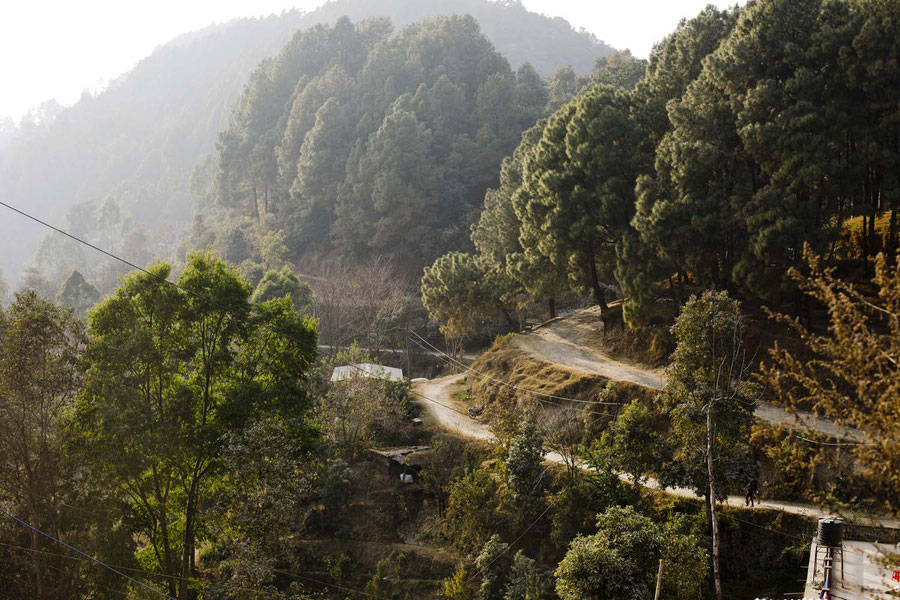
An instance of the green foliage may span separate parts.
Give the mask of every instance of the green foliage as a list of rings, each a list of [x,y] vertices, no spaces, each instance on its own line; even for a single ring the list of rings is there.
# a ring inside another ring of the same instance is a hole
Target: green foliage
[[[474,332],[479,318],[490,318],[501,301],[500,295],[501,291],[488,275],[487,270],[483,262],[469,254],[459,253],[451,253],[441,257],[431,266],[425,268],[425,273],[422,279],[422,301],[432,319],[441,324],[441,330],[448,339],[461,339]]]
[[[204,499],[208,497],[212,475],[221,470],[221,450],[229,437],[267,414],[300,415],[310,405],[302,385],[316,353],[316,335],[312,323],[295,315],[288,300],[251,305],[249,287],[228,269],[226,264],[210,256],[193,255],[175,287],[164,282],[172,268],[163,263],[127,277],[120,287],[91,312],[85,374],[72,425],[78,437],[78,450],[93,478],[120,495],[130,512],[136,534],[143,535],[154,550],[153,566],[164,574],[191,577],[191,550],[209,534],[203,526]],[[171,580],[169,593],[185,599],[188,580]]]
[[[470,600],[471,596],[466,585],[467,581],[465,569],[463,565],[458,565],[453,575],[442,582],[442,596],[448,600]]]
[[[322,465],[313,452],[316,439],[302,421],[272,417],[266,417],[242,430],[229,433],[224,442],[221,455],[222,476],[215,488],[215,506],[210,512],[208,528],[223,533],[212,537],[207,556],[213,566],[213,583],[207,593],[220,597],[237,599],[243,597],[252,590],[262,593],[274,591],[276,560],[290,550],[285,538],[297,534],[312,503],[316,499],[317,477]],[[277,537],[270,534],[274,531],[281,532]]]
[[[545,470],[542,463],[545,452],[543,445],[544,439],[537,426],[538,409],[531,409],[525,413],[517,431],[510,441],[505,462],[507,478],[517,525],[522,528],[530,525],[539,515],[541,511],[546,483],[544,478]]]
[[[664,457],[662,450],[663,438],[655,429],[656,424],[649,410],[640,401],[636,400],[625,406],[622,412],[610,426],[602,441],[602,450],[607,462],[612,468],[626,473],[631,477],[635,490],[639,493],[645,477],[656,470]]]
[[[527,63],[515,73],[482,33],[473,17],[436,17],[406,27],[392,36],[387,21],[353,23],[342,17],[332,26],[320,26],[299,32],[276,58],[262,62],[251,76],[227,130],[220,134],[215,177],[215,191],[216,205],[207,207],[205,215],[220,213],[233,225],[218,226],[214,235],[229,261],[244,260],[239,241],[228,227],[239,227],[247,235],[261,235],[266,231],[282,231],[292,257],[334,250],[355,261],[374,252],[394,259],[408,272],[416,272],[445,252],[466,247],[465,231],[488,186],[495,184],[497,165],[515,146],[522,131],[540,117],[547,101],[546,85]],[[195,227],[193,244],[203,244],[203,230]]]
[[[100,300],[100,292],[94,286],[87,282],[79,271],[75,270],[65,280],[56,296],[56,302],[61,306],[65,308],[71,308],[76,315],[82,316]]]
[[[477,596],[478,600],[504,600],[504,589],[511,566],[511,558],[508,553],[509,545],[502,542],[499,535],[495,534],[483,545],[475,560],[475,566],[481,575],[482,582]]]
[[[504,600],[549,600],[554,597],[552,578],[546,573],[541,571],[534,560],[524,555],[521,549],[513,556],[505,590]]]
[[[768,1],[755,3],[742,10],[733,29],[703,63],[701,71],[680,100],[667,108],[672,127],[656,148],[655,174],[639,183],[637,227],[645,243],[673,269],[692,273],[704,287],[732,287],[765,299],[779,300],[796,291],[785,275],[789,267],[801,264],[804,242],[819,250],[828,247],[835,237],[834,225],[854,213],[869,216],[887,208],[872,196],[896,197],[899,182],[893,175],[881,176],[882,169],[894,170],[896,148],[885,146],[887,131],[896,132],[896,105],[888,109],[876,88],[900,76],[898,69],[890,68],[873,81],[864,82],[860,74],[894,52],[896,21],[879,18],[879,3],[819,2]],[[874,243],[867,241],[864,256],[870,253]],[[873,224],[865,240],[875,238]]]
[[[0,505],[41,529],[88,542],[79,530],[84,524],[84,517],[56,503],[77,499],[73,484],[76,476],[68,468],[65,452],[70,437],[65,428],[65,418],[71,409],[79,381],[77,365],[85,342],[84,325],[71,314],[27,291],[19,293],[7,309],[0,308],[0,487]],[[10,564],[9,578],[4,577],[5,593],[13,597],[35,597],[39,592],[48,598],[51,594],[90,593],[79,575],[64,567],[67,561],[60,561],[51,541],[38,536],[22,535],[22,530],[5,531],[6,523],[0,526],[4,539],[26,549],[3,557]],[[104,534],[109,534],[108,527],[100,527]]]
[[[633,57],[628,49],[608,55],[597,59],[592,76],[592,83],[609,85],[628,90],[632,89],[644,78],[647,67],[647,61]]]
[[[662,588],[666,598],[689,600],[697,598],[702,591],[706,568],[706,554],[699,547],[695,538],[680,533],[671,525],[661,526],[628,508],[611,508],[598,516],[598,531],[594,535],[575,538],[556,572],[556,592],[562,600],[621,599],[650,600],[656,585],[657,563],[661,557],[669,568],[664,571]]]
[[[307,314],[311,312],[313,301],[313,293],[309,285],[299,280],[286,265],[279,271],[270,270],[265,273],[253,292],[250,301],[254,303],[259,303],[286,297],[290,298],[294,308],[298,313]]]
[[[713,445],[715,472],[719,485],[716,490],[717,500],[727,497],[729,487],[744,487],[753,477],[748,455],[750,431],[753,420],[753,387],[745,380],[747,367],[743,345],[745,325],[738,302],[728,297],[727,292],[709,292],[688,301],[671,330],[678,341],[668,373],[668,384],[662,397],[671,420],[670,445],[673,449],[673,461],[663,479],[694,488],[700,494],[709,494],[709,477],[707,461],[710,421],[713,429]]]
[[[542,137],[526,159],[523,184],[516,198],[516,212],[522,221],[522,238],[535,240],[537,250],[559,269],[565,270],[578,288],[591,290],[597,303],[604,307],[607,300],[600,279],[602,272],[609,280],[615,268],[615,249],[629,230],[634,208],[634,181],[647,162],[647,156],[640,150],[644,134],[632,116],[633,100],[629,93],[609,86],[597,85],[552,116],[544,129]]]
[[[454,483],[450,491],[444,521],[445,529],[454,546],[464,551],[472,552],[481,547],[488,538],[490,533],[498,524],[499,501],[498,494],[499,487],[494,477],[488,470],[476,469],[471,471]]]
[[[649,591],[632,564],[605,540],[593,537],[578,537],[572,543],[565,557],[560,563],[555,573],[556,581],[556,592],[561,600],[646,600],[649,596]]]

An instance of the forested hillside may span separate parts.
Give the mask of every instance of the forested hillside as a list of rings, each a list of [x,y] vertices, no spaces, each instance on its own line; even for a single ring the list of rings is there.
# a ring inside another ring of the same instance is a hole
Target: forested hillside
[[[60,224],[142,265],[152,256],[169,257],[190,226],[194,206],[190,196],[190,174],[199,160],[214,149],[216,133],[224,128],[249,74],[263,58],[274,56],[296,31],[322,23],[333,24],[340,16],[349,15],[355,22],[375,15],[387,15],[399,27],[433,14],[472,14],[515,67],[529,60],[543,77],[570,63],[581,73],[589,71],[595,59],[612,51],[588,33],[576,32],[567,22],[530,13],[517,2],[496,3],[485,0],[364,2],[335,0],[310,13],[288,12],[260,19],[240,19],[181,36],[162,46],[97,96],[85,95],[75,106],[61,110],[42,123],[13,130],[7,121],[0,125],[0,191],[8,202]],[[53,240],[37,255],[35,264],[54,291],[72,268],[78,268],[105,291],[111,289],[116,274],[112,265],[81,253],[61,240]],[[11,217],[0,220],[0,268],[12,282],[19,282],[23,269],[31,264],[44,232],[35,226]]]
[[[181,36],[158,50],[104,93],[66,109],[48,102],[21,128],[0,124],[0,200],[60,224],[97,247],[60,235],[44,238],[15,291],[0,276],[0,599],[345,600],[364,597],[376,600],[745,600],[826,596],[859,574],[881,571],[863,591],[875,599],[900,562],[900,269],[900,0],[756,0],[725,10],[709,6],[658,43],[646,61],[609,49],[563,22],[529,14],[516,0],[335,0],[314,13],[236,21]],[[0,253],[17,270],[31,251],[22,215],[2,211]],[[811,550],[819,517],[836,515],[852,565],[835,578],[838,547]],[[470,15],[433,14],[456,7]]]
[[[883,249],[892,257],[898,246],[900,110],[895,99],[900,80],[897,3],[752,1],[742,10],[718,11],[711,7],[676,30],[653,50],[643,80],[632,89],[596,83],[527,134],[504,165],[499,188],[487,192],[484,211],[472,232],[474,254],[447,254],[426,270],[422,285],[425,304],[451,338],[473,332],[476,317],[495,318],[499,306],[511,311],[532,299],[552,303],[566,286],[587,294],[602,307],[616,295],[625,295],[625,318],[634,327],[645,324],[658,297],[670,297],[677,312],[689,289],[725,289],[743,298],[801,309],[799,290],[787,273],[802,266],[805,243],[831,263],[863,274],[867,259]]]
[[[527,62],[515,72],[481,32],[475,19],[468,17],[438,17],[408,26],[395,34],[388,19],[371,19],[354,25],[347,19],[298,33],[275,60],[264,62],[252,75],[228,129],[220,135],[216,153],[194,175],[201,206],[191,244],[199,248],[211,244],[236,265],[251,258],[249,251],[268,230],[282,236],[291,256],[337,252],[340,256],[360,260],[372,253],[393,258],[406,272],[415,273],[441,253],[465,246],[468,223],[479,210],[485,190],[495,182],[499,162],[516,146],[521,133],[542,115],[550,98],[546,83]]]

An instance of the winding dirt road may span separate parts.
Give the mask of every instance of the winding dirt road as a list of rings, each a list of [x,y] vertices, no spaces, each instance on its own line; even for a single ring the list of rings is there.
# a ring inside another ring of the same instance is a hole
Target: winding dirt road
[[[591,307],[551,321],[526,334],[515,336],[515,344],[536,359],[571,369],[601,376],[611,380],[628,382],[652,389],[661,390],[667,383],[664,369],[650,369],[606,356],[596,349],[596,338],[602,327],[599,307]],[[758,419],[777,425],[783,425],[796,430],[809,430],[839,439],[850,441],[862,441],[862,434],[857,430],[840,427],[829,421],[818,418],[808,412],[799,412],[796,416],[779,406],[769,402],[759,401],[754,413]]]
[[[465,415],[465,407],[457,404],[453,398],[452,389],[465,374],[455,374],[417,384],[413,387],[419,400],[427,412],[427,417],[430,421],[467,437],[488,441],[493,440],[493,435],[485,424]],[[793,514],[816,518],[833,515],[813,505],[788,502],[770,501],[757,502],[757,507],[782,511]],[[664,488],[654,479],[650,478],[642,484],[645,488],[662,491],[681,497],[696,498],[694,491],[686,488]],[[862,521],[892,528],[900,528],[900,520],[881,516],[856,516]],[[731,495],[727,500],[728,506],[741,507],[745,506],[743,496]],[[563,458],[556,453],[550,452],[545,455],[546,462],[563,464]],[[619,474],[620,480],[629,481],[625,475]]]

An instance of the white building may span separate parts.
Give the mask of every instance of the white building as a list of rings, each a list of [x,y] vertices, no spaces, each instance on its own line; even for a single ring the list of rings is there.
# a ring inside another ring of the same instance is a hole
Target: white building
[[[404,381],[403,371],[398,368],[384,366],[371,363],[358,363],[360,364],[339,366],[334,368],[331,378],[331,382],[341,381],[361,377],[384,379],[391,381]]]

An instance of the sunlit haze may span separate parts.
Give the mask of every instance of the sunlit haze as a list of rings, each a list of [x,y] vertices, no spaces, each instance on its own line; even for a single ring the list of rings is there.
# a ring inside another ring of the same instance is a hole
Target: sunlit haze
[[[3,92],[0,96],[0,117],[11,116],[17,120],[32,107],[54,97],[64,106],[75,102],[84,90],[97,91],[152,52],[155,47],[182,33],[234,18],[278,13],[293,6],[309,11],[323,3],[317,0],[294,2],[287,0],[159,0],[155,2],[117,2],[106,0],[87,0],[79,2],[30,2],[14,0],[5,6],[0,21],[0,71],[3,75]],[[522,0],[529,10],[567,19],[574,27],[586,29],[616,48],[629,48],[636,56],[646,57],[656,41],[672,30],[681,18],[695,15],[709,0],[633,0],[626,2],[575,0]],[[720,1],[712,3],[722,7],[735,3]]]

